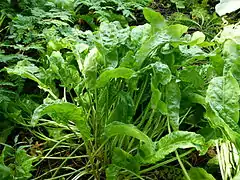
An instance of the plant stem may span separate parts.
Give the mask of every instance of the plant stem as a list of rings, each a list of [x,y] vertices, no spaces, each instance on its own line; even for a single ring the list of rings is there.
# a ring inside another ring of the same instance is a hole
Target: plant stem
[[[141,171],[140,170],[140,174],[141,174],[151,171],[160,167],[167,164],[177,160],[177,157],[173,157],[175,158],[172,158],[163,162],[157,164],[153,166],[148,168]],[[193,152],[194,150],[195,149],[190,149],[190,150],[180,155],[179,154],[179,158],[181,158]]]
[[[181,160],[181,158],[180,158],[178,153],[176,149],[175,151],[176,157],[180,165],[187,180],[191,180],[191,179],[188,174]],[[170,122],[169,121],[169,117],[167,120],[168,124],[168,128],[169,134],[171,133]]]

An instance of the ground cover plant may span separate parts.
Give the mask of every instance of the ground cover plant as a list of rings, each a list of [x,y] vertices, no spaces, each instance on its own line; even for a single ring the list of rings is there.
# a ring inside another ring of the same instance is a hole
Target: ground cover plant
[[[19,1],[2,1],[0,19],[1,44],[0,55],[0,121],[0,179],[6,180],[25,179],[110,179],[178,179],[197,180],[232,179],[236,180],[240,178],[239,165],[240,138],[239,115],[240,75],[239,70],[240,28],[237,9],[222,9],[221,4],[205,1],[170,1],[88,1],[71,0],[59,1],[55,0],[29,1],[21,0]],[[235,12],[223,20],[214,12],[215,4],[218,15]]]

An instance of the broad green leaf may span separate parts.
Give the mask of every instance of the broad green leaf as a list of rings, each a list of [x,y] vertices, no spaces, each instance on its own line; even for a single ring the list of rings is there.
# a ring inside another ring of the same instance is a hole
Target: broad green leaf
[[[120,67],[131,68],[132,68],[133,70],[135,61],[134,52],[132,51],[128,51],[125,56],[121,59]]]
[[[111,79],[116,78],[122,78],[127,79],[131,78],[132,74],[133,76],[135,72],[132,69],[121,67],[118,68],[110,70],[107,70],[100,74],[100,76],[97,81],[96,83],[96,87],[99,88],[104,87]]]
[[[203,105],[201,106],[206,107],[206,104],[205,97],[202,96],[202,95],[195,93],[187,93],[187,96],[188,100],[189,100],[193,103],[197,103]]]
[[[189,27],[179,24],[176,24],[168,26],[167,31],[169,35],[173,38],[179,39],[183,34],[187,32],[188,28]]]
[[[42,84],[40,80],[37,77],[37,76],[39,72],[39,68],[33,64],[28,61],[24,60],[23,61],[19,61],[16,66],[12,69],[10,68],[6,68],[7,72],[10,74],[15,74],[20,76],[24,78],[28,78],[36,82],[41,85]]]
[[[86,79],[87,87],[92,88],[94,87],[96,83],[97,71],[97,59],[100,55],[100,54],[97,48],[92,48],[94,49],[91,49],[89,53],[86,57],[84,61],[83,67],[83,71],[82,71],[84,75],[84,76]]]
[[[151,105],[152,109],[154,109],[160,111],[163,115],[167,115],[167,107],[166,102],[165,104],[162,100],[161,102],[161,96],[162,94],[159,89],[154,86],[152,82],[151,84],[151,89],[152,93],[151,100]]]
[[[54,120],[57,122],[61,123],[68,124],[69,121],[72,121],[76,123],[76,125],[83,137],[89,139],[91,135],[90,134],[90,129],[86,121],[86,118],[84,113],[81,107],[78,107],[73,104],[61,101],[62,100],[57,100],[52,102],[43,104],[41,105],[36,109],[35,110],[32,117],[32,125],[36,125],[38,121],[38,119],[44,115],[48,115]]]
[[[44,74],[44,71],[28,61],[24,60],[23,61],[19,61],[15,67],[13,68],[6,68],[6,69],[9,74],[13,74],[21,76],[23,78],[27,78],[32,80],[38,83],[39,87],[47,92],[48,92],[55,98],[57,98],[55,94],[53,93],[54,91],[52,90],[56,87],[53,84],[53,79],[46,79],[45,75],[48,76],[50,75],[48,74]]]
[[[214,56],[210,57],[212,66],[213,66],[218,76],[222,76],[223,74],[224,64],[224,60],[220,53],[217,53],[216,56]]]
[[[33,164],[32,166],[33,160],[33,158],[28,155],[25,150],[24,150],[20,148],[18,148],[15,155],[15,161],[16,169],[15,174],[14,176],[21,180],[27,179],[31,177],[33,175],[29,172],[32,170],[33,170]]]
[[[229,71],[235,62],[239,60],[240,50],[239,52],[240,48],[240,45],[237,45],[236,42],[235,42],[231,40],[227,40],[224,44],[222,52],[224,61],[224,64],[223,75],[227,75]]]
[[[159,161],[165,158],[165,156],[173,152],[179,148],[183,149],[195,147],[197,150],[204,150],[205,140],[202,136],[193,132],[181,131],[175,131],[163,137],[157,142],[156,149],[156,153],[152,161],[155,162]]]
[[[187,68],[182,70],[181,72],[180,70],[180,74],[179,76],[182,81],[190,83],[189,84],[189,85],[194,86],[196,88],[200,87],[204,85],[204,81],[200,75],[199,72],[196,71],[194,67],[187,67]]]
[[[34,158],[28,155],[25,150],[21,147],[20,147],[17,149],[16,150],[10,146],[7,146],[7,144],[4,148],[0,157],[0,178],[4,180],[11,180],[16,179],[23,180],[28,179],[32,176],[31,171],[33,170],[33,166],[32,164],[34,160]],[[6,165],[7,163],[8,165],[7,167]]]
[[[119,122],[114,122],[110,124],[105,128],[105,135],[110,138],[110,137],[118,135],[125,135],[133,137],[141,141],[142,141],[150,146],[152,146],[152,140],[144,133],[138,129],[134,125],[130,124],[126,124]]]
[[[153,10],[149,8],[144,8],[143,11],[144,16],[147,21],[150,22],[151,25],[154,30],[155,31],[160,30],[165,24],[165,20],[163,16],[158,12],[156,12]]]
[[[155,150],[151,150],[151,148],[146,145],[141,146],[139,151],[140,153],[140,160],[144,163],[155,163],[163,159],[169,154],[180,148],[180,149],[195,148],[201,152],[201,154],[202,154],[206,153],[207,149],[205,145],[205,139],[200,135],[193,132],[183,131],[175,131],[163,137],[157,142],[155,142]]]
[[[117,121],[120,122],[127,123],[131,123],[132,118],[134,114],[134,103],[132,99],[132,98],[129,93],[122,91],[119,94],[118,92],[118,97],[119,99],[115,108],[112,112],[111,116],[109,118],[109,122]]]
[[[151,52],[155,50],[158,46],[163,45],[170,40],[171,37],[167,34],[163,33],[155,33],[152,37],[145,41],[140,48],[136,53],[136,68],[139,69],[142,65],[142,64],[146,58],[150,55]]]
[[[228,74],[228,76],[218,77],[212,79],[208,87],[206,98],[206,103],[207,101],[208,105],[206,109],[206,117],[209,121],[210,125],[214,128],[220,128],[227,138],[233,142],[239,149],[240,145],[240,128],[238,124],[239,118],[239,86],[237,80],[233,78],[231,74]]]
[[[106,180],[117,180],[118,178],[118,174],[121,168],[114,165],[115,164],[111,164],[107,167],[106,172]]]
[[[151,105],[152,109],[157,109],[159,101],[161,100],[161,91],[160,93],[159,89],[156,88],[153,84],[152,82],[151,85],[151,89],[152,93],[151,100]]]
[[[160,62],[157,62],[149,65],[152,67],[153,71],[153,76],[152,80],[154,85],[157,86],[159,84],[165,85],[171,81],[172,75],[171,76],[171,71],[168,66],[169,65],[164,64]]]
[[[143,24],[145,25],[141,25],[134,27],[131,31],[131,40],[135,45],[136,43],[137,47],[144,43],[150,36],[151,28],[152,27],[148,24]]]
[[[240,7],[240,2],[236,0],[220,0],[220,3],[217,4],[215,8],[217,13],[218,13],[219,16],[222,16],[228,13],[234,12],[235,11],[239,9]]]
[[[189,177],[193,180],[215,180],[215,178],[205,170],[206,169],[196,167],[192,167],[188,172]]]
[[[234,78],[229,74],[228,76],[218,77],[212,79],[209,84],[207,91],[206,97],[206,101],[214,114],[217,116],[214,120],[210,118],[209,120],[214,126],[215,127],[219,127],[223,128],[227,126],[228,127],[232,129],[232,130],[240,133],[240,129],[238,125],[237,124],[239,120],[239,97],[240,91],[238,83],[235,78]],[[207,109],[207,114],[209,110],[209,114],[210,113],[210,109]]]
[[[135,174],[139,174],[140,166],[140,165],[137,161],[137,159],[130,154],[119,148],[115,148],[113,152],[112,163],[113,164],[122,169],[129,170],[127,171],[134,172]]]
[[[205,40],[205,35],[201,32],[197,31],[195,32],[194,32],[191,38],[191,43],[189,44],[193,45],[200,44],[204,42]]]
[[[237,80],[240,86],[240,58],[236,59],[236,60],[232,65],[231,69],[230,70],[236,80]]]
[[[179,85],[174,81],[172,81],[166,85],[166,94],[165,92],[166,99],[165,101],[167,105],[168,113],[168,117],[171,125],[174,130],[178,130],[179,126],[179,113],[181,97],[181,93],[179,87]]]
[[[3,180],[13,180],[12,173],[11,174],[11,169],[8,167],[4,165],[0,164],[0,179]]]

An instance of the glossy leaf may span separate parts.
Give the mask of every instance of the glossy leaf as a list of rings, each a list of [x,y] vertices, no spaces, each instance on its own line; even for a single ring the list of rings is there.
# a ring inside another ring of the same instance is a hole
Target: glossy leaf
[[[152,146],[152,140],[144,133],[138,129],[134,125],[130,124],[126,124],[119,122],[114,122],[110,124],[105,128],[105,135],[110,138],[110,137],[118,135],[125,135],[133,137],[139,140],[144,142],[149,145]]]
[[[112,163],[113,164],[119,167],[135,173],[138,174],[139,174],[140,166],[135,157],[119,148],[115,148],[113,152]]]
[[[167,31],[167,32],[172,38],[179,39],[183,34],[187,32],[188,28],[189,27],[179,24],[176,24],[168,26]]]
[[[180,70],[180,76],[179,76],[182,81],[190,83],[190,85],[195,87],[196,88],[200,87],[204,85],[204,79],[202,79],[202,78],[199,73],[199,72],[196,71],[194,67],[189,67],[185,69],[184,68],[181,72]]]
[[[148,24],[144,24],[144,25],[137,26],[132,29],[131,34],[131,40],[135,45],[136,43],[137,47],[144,43],[150,36],[151,28],[152,27]]]
[[[189,177],[194,180],[194,179],[197,180],[201,180],[199,179],[206,180],[215,180],[215,178],[205,170],[203,168],[193,167],[188,171],[188,173]]]
[[[91,49],[89,53],[86,57],[84,61],[83,67],[83,71],[82,71],[87,81],[86,80],[87,86],[87,87],[92,88],[94,87],[96,83],[97,71],[97,59],[99,56],[99,52],[97,48],[92,48],[94,49]]]
[[[239,102],[238,104],[240,91],[238,83],[235,78],[234,78],[229,74],[228,76],[218,77],[212,79],[208,87],[206,97],[206,101],[211,109],[207,109],[207,114],[209,115],[213,112],[216,116],[216,118],[212,119],[208,116],[210,121],[214,127],[228,127],[234,131],[239,132],[240,134],[240,129],[237,123],[239,119]]]
[[[161,29],[165,24],[164,20],[165,22],[165,20],[163,16],[158,12],[156,12],[153,10],[149,8],[144,8],[143,11],[144,16],[147,21],[150,22],[151,25],[154,30],[155,31]]]
[[[167,42],[169,41],[170,37],[169,35],[162,33],[155,33],[152,37],[145,41],[140,48],[136,53],[135,58],[136,56],[136,68],[140,68],[145,59],[149,56],[151,52],[155,50],[158,46],[162,45]]]
[[[38,121],[38,119],[44,115],[48,115],[54,120],[57,122],[65,124],[68,124],[69,121],[72,121],[76,123],[76,125],[80,131],[80,132],[84,138],[90,138],[90,129],[86,121],[86,118],[83,111],[81,107],[78,107],[73,104],[61,101],[62,100],[57,100],[52,102],[43,104],[41,105],[37,108],[35,110],[32,117],[32,125],[36,125]]]
[[[191,43],[189,44],[194,45],[195,45],[203,43],[205,40],[205,35],[201,32],[197,31],[195,32],[194,32],[191,38]]]
[[[125,92],[121,91],[123,92],[118,93],[118,95],[119,99],[115,108],[112,112],[111,116],[109,118],[109,122],[117,121],[120,122],[127,123],[131,123],[132,118],[134,114],[134,104],[132,98],[129,93]]]
[[[116,78],[122,78],[127,79],[131,78],[132,74],[133,76],[135,72],[132,69],[121,67],[118,68],[110,70],[107,70],[102,73],[98,79],[96,83],[96,87],[99,88],[104,87],[111,79]]]
[[[38,83],[39,87],[44,90],[48,92],[55,98],[57,98],[55,94],[53,93],[55,89],[54,90],[55,86],[53,83],[53,79],[47,79],[49,75],[50,74],[45,74],[44,70],[39,68],[33,64],[28,61],[24,60],[23,61],[19,61],[15,67],[13,68],[6,68],[6,69],[9,74],[13,74],[21,76],[23,78],[27,78],[32,80]]]
[[[183,149],[195,147],[197,150],[204,150],[205,140],[202,136],[193,132],[181,131],[175,131],[177,132],[173,132],[163,137],[157,142],[156,147],[156,153],[152,159],[153,162],[156,162],[161,160],[165,158],[165,156],[173,152],[179,148]]]
[[[149,65],[152,67],[153,71],[153,77],[152,79],[154,84],[156,85],[160,84],[165,85],[170,82],[172,77],[171,72],[171,71],[168,66],[169,65],[164,64],[160,62],[157,62]]]
[[[165,101],[167,105],[168,113],[168,117],[171,125],[174,130],[178,130],[179,126],[179,113],[181,97],[181,93],[179,87],[179,86],[176,82],[172,81],[170,83],[166,85],[166,94],[165,92],[166,99]]]

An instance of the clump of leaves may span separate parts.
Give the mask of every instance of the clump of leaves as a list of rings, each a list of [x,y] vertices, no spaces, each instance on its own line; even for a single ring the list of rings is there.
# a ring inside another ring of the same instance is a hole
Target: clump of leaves
[[[32,162],[33,164],[34,159],[35,158],[33,158],[27,154],[23,147],[16,148],[6,145],[2,151],[1,153],[0,160],[0,178],[4,180],[11,180],[18,179],[22,180],[31,178],[32,176],[31,172],[33,169]]]
[[[205,91],[199,92],[197,88],[206,83],[199,73],[189,67],[193,60],[201,61],[212,55],[204,51],[200,45],[204,43],[205,37],[203,33],[197,32],[189,36],[181,37],[187,32],[188,28],[180,24],[168,25],[162,15],[146,8],[144,12],[145,18],[151,23],[132,28],[128,27],[122,27],[119,22],[101,23],[99,30],[89,35],[87,42],[76,41],[66,46],[48,47],[49,53],[46,67],[39,67],[26,60],[18,62],[14,68],[7,68],[8,73],[19,75],[37,82],[40,88],[49,94],[42,105],[35,109],[32,118],[31,125],[35,126],[42,122],[41,117],[50,117],[52,122],[68,127],[71,132],[75,124],[74,132],[84,143],[89,160],[85,166],[90,163],[92,167],[86,172],[98,178],[104,175],[104,169],[100,170],[96,163],[103,167],[107,167],[106,174],[109,179],[118,176],[136,176],[140,178],[141,174],[148,171],[141,171],[141,167],[161,161],[168,157],[178,149],[194,148],[205,154],[210,144],[206,144],[205,139],[199,134],[192,132],[184,131],[180,129],[184,119],[180,120],[181,114],[186,109],[181,109],[181,96],[185,91],[181,92],[181,83],[194,87],[188,89],[188,93],[199,93],[204,96]],[[182,72],[178,72],[179,67],[187,68],[185,73],[194,73],[201,83],[197,83],[190,79]],[[58,93],[55,80],[59,81],[63,91],[62,96]],[[67,53],[61,50],[68,47]],[[166,133],[167,128],[174,131]],[[59,171],[54,172],[54,177]]]

